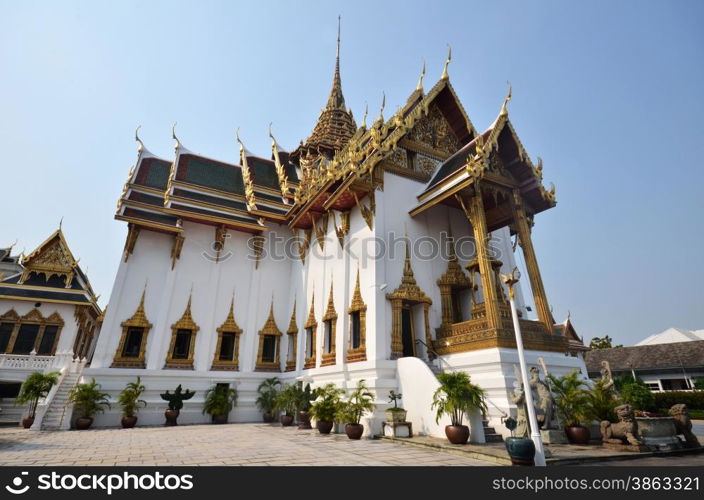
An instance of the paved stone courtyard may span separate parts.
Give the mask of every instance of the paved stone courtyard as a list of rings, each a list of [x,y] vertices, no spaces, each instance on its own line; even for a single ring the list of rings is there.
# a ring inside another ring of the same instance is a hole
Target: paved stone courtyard
[[[457,448],[443,440],[420,437],[413,438],[414,443],[383,439],[351,441],[344,434],[322,436],[316,430],[300,431],[295,428],[259,423],[222,425],[192,425],[173,427],[138,427],[134,429],[93,429],[86,431],[30,431],[15,427],[0,428],[0,466],[48,465],[153,466],[207,465],[294,466],[487,466],[505,465],[507,461],[497,461],[491,454],[505,456],[503,445],[481,447],[481,455],[472,452],[472,445]],[[552,450],[559,455],[595,455],[587,465],[627,466],[632,465],[653,466],[689,465],[704,466],[704,454],[608,461],[608,452],[595,447],[586,448],[559,446]],[[422,441],[436,441],[433,447],[419,446]],[[603,455],[605,460],[593,461],[596,455]],[[699,435],[702,428],[696,425],[695,431]]]
[[[100,429],[84,431],[30,431],[18,428],[0,428],[0,465],[102,465],[107,466],[126,465],[240,465],[259,466],[270,465],[283,466],[292,465],[325,466],[329,465],[390,466],[462,466],[495,465],[490,463],[440,450],[411,447],[384,440],[349,440],[344,434],[323,436],[314,431],[303,431],[264,424],[234,424],[230,425],[194,425],[174,427],[139,427],[132,429]]]

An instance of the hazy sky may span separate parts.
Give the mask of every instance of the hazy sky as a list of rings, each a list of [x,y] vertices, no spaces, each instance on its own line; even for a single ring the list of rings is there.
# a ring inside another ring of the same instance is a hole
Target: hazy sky
[[[139,123],[146,146],[161,157],[172,158],[171,123],[178,121],[178,136],[194,152],[232,162],[238,157],[233,133],[238,125],[248,149],[265,156],[271,151],[266,127],[272,121],[278,142],[290,149],[308,135],[330,89],[334,60],[337,15],[342,14],[342,79],[345,98],[359,122],[367,101],[374,117],[385,90],[388,117],[415,87],[423,57],[427,62],[426,89],[438,80],[449,42],[453,49],[450,78],[475,126],[483,131],[497,116],[509,79],[514,86],[509,115],[531,157],[543,157],[545,181],[557,184],[558,207],[536,216],[535,244],[549,299],[559,322],[570,312],[578,332],[586,338],[606,334],[627,345],[670,326],[704,329],[703,215],[704,211],[702,145],[704,110],[704,5],[701,1],[643,2],[494,1],[416,2],[121,1],[43,2],[0,0],[0,149],[3,153],[0,180],[0,246],[18,240],[17,249],[30,251],[57,227],[61,216],[68,242],[106,304],[124,244],[126,224],[113,219],[117,199],[137,152],[132,133]]]

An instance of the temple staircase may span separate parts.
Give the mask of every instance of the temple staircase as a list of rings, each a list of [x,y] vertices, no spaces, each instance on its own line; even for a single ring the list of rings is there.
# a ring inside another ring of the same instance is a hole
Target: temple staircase
[[[489,426],[489,421],[483,418],[482,422],[484,431],[485,442],[489,443],[496,442],[503,442],[503,438],[501,434],[497,433],[493,427]]]
[[[69,395],[71,391],[80,380],[81,373],[67,373],[60,382],[52,400],[48,406],[41,425],[41,430],[49,430],[66,429],[70,427],[70,421],[73,408],[69,401]]]

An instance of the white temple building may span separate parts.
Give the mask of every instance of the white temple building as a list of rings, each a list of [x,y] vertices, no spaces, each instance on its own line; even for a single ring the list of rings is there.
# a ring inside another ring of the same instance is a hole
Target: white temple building
[[[339,44],[331,94],[310,136],[291,152],[284,151],[273,138],[271,154],[256,156],[240,144],[240,158],[216,160],[188,151],[174,133],[175,155],[159,159],[138,140],[138,155],[120,197],[116,218],[128,224],[125,246],[92,360],[82,372],[83,379],[95,378],[114,399],[126,383],[140,376],[147,389],[148,407],[139,413],[140,425],[161,424],[166,404],[158,395],[179,385],[197,392],[180,413],[179,423],[209,422],[201,410],[205,390],[216,383],[230,384],[240,395],[229,421],[256,421],[262,418],[254,403],[259,382],[275,374],[286,383],[301,379],[317,386],[331,381],[347,389],[363,378],[377,396],[378,414],[367,419],[367,432],[379,432],[389,390],[400,390],[415,432],[441,434],[429,407],[437,370],[462,370],[489,393],[489,420],[499,430],[501,417],[515,409],[510,399],[517,356],[507,293],[500,276],[516,266],[514,252],[523,252],[526,264],[523,293],[530,293],[534,306],[528,309],[519,290],[517,299],[528,363],[537,366],[541,357],[550,372],[586,371],[580,353],[584,348],[570,323],[556,324],[552,316],[531,239],[536,214],[555,206],[555,191],[542,186],[542,163],[533,164],[508,118],[507,97],[494,122],[482,132],[476,130],[450,83],[447,60],[441,79],[426,92],[422,75],[406,103],[387,119],[383,105],[377,119],[356,123],[341,91]],[[96,417],[95,426],[119,426],[119,407]],[[481,421],[472,419],[472,440],[483,441]]]

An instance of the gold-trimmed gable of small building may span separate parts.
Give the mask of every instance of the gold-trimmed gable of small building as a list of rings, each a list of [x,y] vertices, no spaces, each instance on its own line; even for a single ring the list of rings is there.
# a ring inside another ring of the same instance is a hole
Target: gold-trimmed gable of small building
[[[53,276],[64,277],[65,279],[66,288],[69,288],[76,272],[77,262],[73,256],[64,237],[62,230],[58,229],[32,252],[21,261],[24,268],[20,282],[26,281],[32,273],[38,274],[44,274],[47,280]]]

